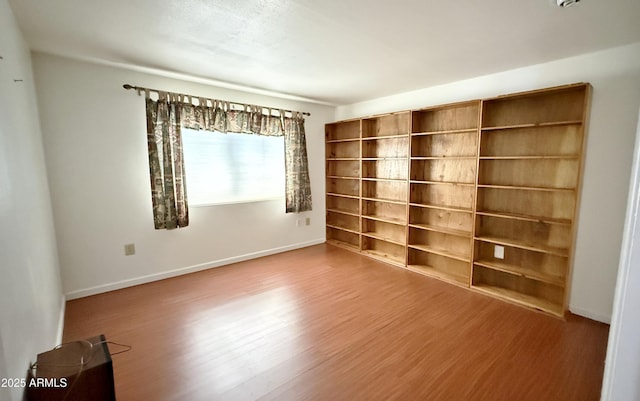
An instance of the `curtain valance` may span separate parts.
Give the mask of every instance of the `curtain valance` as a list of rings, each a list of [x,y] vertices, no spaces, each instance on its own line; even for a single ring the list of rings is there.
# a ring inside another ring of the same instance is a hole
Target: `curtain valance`
[[[262,113],[262,108],[257,106],[246,106],[244,110],[235,110],[224,104],[220,105],[217,104],[213,107],[195,105],[188,103],[182,103],[181,108],[181,119],[183,127],[192,129],[214,131],[222,132],[243,133],[273,136],[284,136],[286,121],[304,119],[300,113],[293,113],[291,117],[285,117],[285,112],[280,110],[278,116],[273,115],[271,110],[266,114]]]

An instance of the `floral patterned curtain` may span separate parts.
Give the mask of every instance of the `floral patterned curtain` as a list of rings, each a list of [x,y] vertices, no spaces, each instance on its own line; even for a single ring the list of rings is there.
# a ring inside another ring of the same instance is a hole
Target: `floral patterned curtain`
[[[274,136],[284,136],[285,155],[286,197],[286,213],[296,213],[312,210],[311,188],[308,171],[308,164],[303,115],[295,112],[291,117],[284,117],[285,112],[279,110],[279,116],[273,116],[270,109],[268,114],[264,114],[261,107],[246,106],[244,110],[231,110],[227,102],[213,101],[212,107],[207,107],[207,99],[199,99],[199,106],[186,102],[183,96],[161,96],[159,100],[155,101],[147,97],[147,126],[154,219],[156,229],[183,227],[188,226],[188,212],[182,152],[181,127],[200,130],[241,133]]]
[[[308,166],[304,120],[302,115],[297,113],[294,118],[284,119],[285,158],[286,184],[286,213],[295,213],[312,210],[311,188],[308,170]]]
[[[171,229],[188,226],[189,221],[183,159],[180,117],[180,104],[161,96],[159,101],[146,98],[147,135],[154,223],[155,229]]]

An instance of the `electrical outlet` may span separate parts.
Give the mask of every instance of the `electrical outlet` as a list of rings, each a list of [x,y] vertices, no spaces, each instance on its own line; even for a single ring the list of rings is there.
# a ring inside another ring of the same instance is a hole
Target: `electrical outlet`
[[[504,247],[499,245],[495,245],[494,252],[494,257],[498,259],[504,259],[505,255],[504,251]]]
[[[301,225],[301,219],[296,219],[296,227],[300,227]]]
[[[125,244],[124,247],[124,252],[125,256],[130,256],[135,254],[135,244],[131,243],[132,244]]]
[[[306,217],[305,221],[305,225],[308,226],[311,224],[311,220],[310,217]]]

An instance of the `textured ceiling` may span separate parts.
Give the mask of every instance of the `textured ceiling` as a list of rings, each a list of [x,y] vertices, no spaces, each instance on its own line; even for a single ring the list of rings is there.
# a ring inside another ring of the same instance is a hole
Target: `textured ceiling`
[[[345,104],[525,66],[640,41],[640,0],[584,0],[570,8],[555,7],[555,0],[412,1],[330,0],[192,0],[170,1],[135,0],[9,0],[31,50],[85,59],[94,59],[185,74],[337,104]]]

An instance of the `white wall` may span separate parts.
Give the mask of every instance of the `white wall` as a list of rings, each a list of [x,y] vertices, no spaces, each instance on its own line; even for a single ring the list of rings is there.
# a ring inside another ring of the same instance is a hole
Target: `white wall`
[[[611,327],[603,385],[602,401],[636,401],[640,399],[640,343],[640,321],[637,314],[640,309],[640,157],[640,118],[637,129],[633,167],[621,255]]]
[[[30,54],[23,40],[11,10],[6,0],[0,0],[0,68],[0,378],[25,378],[30,363],[34,361],[37,354],[53,347],[59,340],[61,335],[63,304],[53,223],[38,116]],[[0,399],[18,401],[22,396],[22,388],[9,389],[0,387]]]
[[[186,272],[324,241],[324,123],[333,118],[334,108],[203,85],[124,69],[36,53],[33,58],[54,213],[64,292],[71,298],[82,296]],[[311,112],[306,120],[307,142],[314,209],[301,215],[285,214],[284,200],[254,203],[190,208],[190,227],[170,231],[153,229],[147,153],[144,98],[122,88],[124,83],[214,98]],[[135,242],[136,255],[124,256],[123,245]],[[311,216],[311,226],[296,227],[295,220]]]
[[[640,101],[640,43],[467,80],[336,108],[336,120],[473,99],[578,82],[589,82],[594,86],[582,197],[579,219],[570,308],[573,312],[606,322],[610,320],[612,307],[630,173],[637,112]]]

